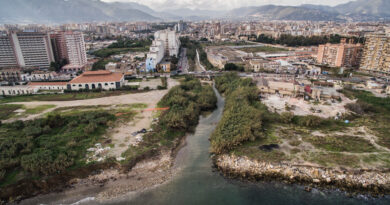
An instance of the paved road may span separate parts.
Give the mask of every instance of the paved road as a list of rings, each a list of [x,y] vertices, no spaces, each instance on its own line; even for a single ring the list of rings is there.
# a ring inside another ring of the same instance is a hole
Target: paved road
[[[181,67],[181,70],[183,74],[187,74],[189,72],[188,69],[189,71],[189,66],[187,56],[187,50],[186,48],[182,48],[179,61],[178,66]]]

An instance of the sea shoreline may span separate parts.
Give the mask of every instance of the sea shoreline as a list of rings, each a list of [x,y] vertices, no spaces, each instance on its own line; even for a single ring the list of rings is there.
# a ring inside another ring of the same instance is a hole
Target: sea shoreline
[[[145,156],[133,163],[132,167],[127,166],[123,166],[118,163],[110,163],[93,170],[89,170],[89,173],[83,177],[76,177],[60,180],[57,184],[51,183],[48,188],[45,180],[40,181],[35,183],[43,183],[37,186],[43,188],[32,193],[23,193],[17,196],[10,193],[7,201],[0,201],[0,204],[6,204],[6,202],[13,204],[43,204],[48,203],[54,200],[59,203],[63,204],[72,203],[88,198],[93,198],[94,202],[103,203],[117,199],[123,196],[134,195],[154,188],[168,182],[180,170],[174,167],[174,163],[179,150],[186,145],[186,135],[179,140],[176,141],[172,149],[168,149],[160,150],[152,154]],[[61,198],[66,198],[66,201],[61,201]]]
[[[238,156],[224,154],[215,156],[213,160],[215,166],[225,177],[234,178],[239,178],[252,181],[267,180],[275,180],[292,184],[301,184],[305,186],[305,190],[309,191],[314,187],[336,189],[338,189],[352,195],[362,194],[377,197],[388,195],[390,195],[390,169],[382,170],[362,170],[333,169],[313,166],[291,164],[287,162],[279,163],[272,163],[253,160],[246,157],[236,157]]]

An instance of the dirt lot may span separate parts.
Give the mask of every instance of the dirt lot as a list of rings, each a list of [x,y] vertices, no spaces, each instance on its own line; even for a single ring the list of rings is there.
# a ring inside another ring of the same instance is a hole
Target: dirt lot
[[[281,97],[277,95],[268,95],[262,102],[266,104],[272,111],[274,110],[279,113],[286,112],[286,103],[290,107],[294,107],[290,111],[294,113],[294,115],[304,116],[307,115],[313,115],[325,118],[331,117],[335,117],[338,113],[342,114],[348,112],[344,107],[347,103],[352,103],[353,101],[343,96],[341,102],[329,100],[317,103],[311,103],[300,98],[286,97]],[[318,111],[313,113],[313,110]]]

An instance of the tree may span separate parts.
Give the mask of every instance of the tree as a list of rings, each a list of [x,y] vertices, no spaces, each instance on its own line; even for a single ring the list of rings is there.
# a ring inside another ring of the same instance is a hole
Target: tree
[[[176,63],[177,65],[179,60],[176,56],[172,56],[171,59],[171,63],[176,65]]]
[[[239,66],[233,63],[227,63],[226,65],[225,63],[224,70],[229,71],[242,71],[240,72],[244,71],[244,68],[241,66]]]
[[[62,67],[68,64],[68,60],[66,59],[61,59],[60,61],[52,62],[51,62],[49,70],[53,71],[58,72],[62,69]]]

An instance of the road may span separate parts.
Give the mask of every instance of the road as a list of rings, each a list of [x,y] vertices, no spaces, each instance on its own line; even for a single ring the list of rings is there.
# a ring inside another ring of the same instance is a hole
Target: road
[[[187,74],[189,72],[188,69],[189,71],[189,66],[187,56],[187,50],[186,48],[182,48],[179,61],[178,66],[181,67],[181,70],[183,74]]]

